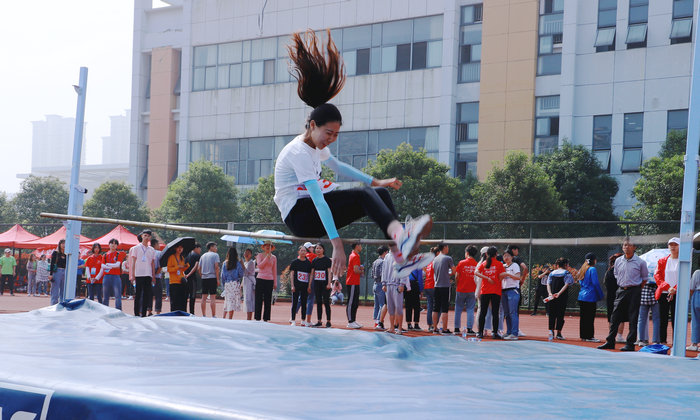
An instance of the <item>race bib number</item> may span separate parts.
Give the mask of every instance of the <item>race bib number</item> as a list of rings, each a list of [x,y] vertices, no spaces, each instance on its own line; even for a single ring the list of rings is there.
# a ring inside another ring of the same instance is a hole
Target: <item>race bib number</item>
[[[324,194],[334,190],[338,187],[338,185],[330,181],[324,179],[320,179],[317,181],[322,193]],[[301,184],[297,187],[298,198],[302,198],[310,196],[307,189],[305,185]]]
[[[308,282],[309,280],[309,273],[303,272],[297,272],[297,280],[301,282]]]
[[[315,271],[314,280],[323,281],[327,280],[326,275],[326,271],[324,270],[320,270],[322,271]]]

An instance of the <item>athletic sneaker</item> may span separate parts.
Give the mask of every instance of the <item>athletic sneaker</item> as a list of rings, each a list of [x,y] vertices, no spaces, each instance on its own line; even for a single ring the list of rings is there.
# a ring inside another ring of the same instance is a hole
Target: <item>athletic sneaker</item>
[[[376,326],[375,325],[375,330],[384,331],[385,329],[385,328],[382,322],[378,322]]]
[[[403,331],[402,333],[403,329],[396,329],[395,334],[398,335],[402,335],[403,333]]]
[[[362,326],[356,322],[354,321],[352,322],[347,324],[347,328],[358,329],[362,328]]]
[[[442,329],[440,330],[443,335],[450,335],[454,334],[448,329]]]
[[[492,335],[492,338],[498,340],[503,339],[503,337],[497,333]]]
[[[437,329],[437,328],[433,330],[432,333],[436,335],[441,335],[442,332],[441,329]]]
[[[407,330],[413,330],[413,328],[412,324],[409,323],[407,328],[409,329]]]
[[[476,335],[476,332],[471,329],[467,329],[467,334],[468,336],[472,336]]]
[[[432,332],[434,331],[434,327],[431,325],[429,325],[428,330],[428,332]]]
[[[404,259],[408,261],[417,253],[420,243],[420,238],[427,236],[430,232],[433,223],[430,215],[423,215],[413,220],[410,216],[406,217],[404,228],[401,234],[397,240],[397,245]]]
[[[318,322],[312,325],[312,327],[321,327],[324,325],[320,322],[322,321],[318,321]]]
[[[582,341],[588,342],[592,342],[597,343],[602,341],[600,340],[595,338],[591,338],[589,339],[585,339]]]
[[[408,260],[402,265],[396,264],[394,268],[396,276],[400,278],[404,278],[409,276],[414,270],[421,269],[427,266],[432,262],[435,257],[433,253],[429,252],[427,253],[423,253],[417,254]]]
[[[565,339],[559,332],[556,336],[556,339],[561,340],[565,340]]]
[[[626,343],[626,339],[621,334],[617,334],[615,342],[616,341],[618,343]]]
[[[295,326],[297,325],[295,320],[291,320],[290,323],[291,326]]]
[[[325,328],[331,328],[331,322],[329,321],[327,321],[325,325]]]
[[[520,337],[526,337],[526,334],[519,330],[517,336]]]
[[[423,331],[421,327],[417,324],[415,324],[413,328],[414,331]]]
[[[518,340],[518,338],[517,336],[513,334],[510,334],[503,337],[503,340],[514,341],[514,340]]]
[[[455,328],[454,331],[454,335],[460,335],[460,330],[459,328]]]

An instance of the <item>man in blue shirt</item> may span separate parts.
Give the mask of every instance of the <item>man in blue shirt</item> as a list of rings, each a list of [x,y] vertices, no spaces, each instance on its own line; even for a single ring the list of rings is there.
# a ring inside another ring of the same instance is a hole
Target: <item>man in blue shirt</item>
[[[610,331],[605,343],[597,348],[602,349],[615,349],[615,338],[620,322],[629,321],[630,328],[626,340],[626,345],[619,350],[624,351],[635,351],[635,344],[637,337],[637,329],[632,326],[637,326],[641,296],[641,290],[649,275],[646,263],[635,255],[636,247],[630,238],[626,238],[623,243],[622,248],[624,255],[615,260],[614,273],[618,286],[614,303],[614,308],[611,318]]]

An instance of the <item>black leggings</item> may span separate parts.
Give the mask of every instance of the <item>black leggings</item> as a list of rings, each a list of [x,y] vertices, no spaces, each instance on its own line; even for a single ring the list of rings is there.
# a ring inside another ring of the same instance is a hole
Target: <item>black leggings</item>
[[[559,295],[559,297],[548,302],[547,303],[549,319],[549,330],[553,330],[562,331],[565,319],[565,313],[568,301],[568,289],[564,293]]]
[[[580,308],[580,339],[594,339],[594,326],[596,311],[597,302],[585,302],[580,300],[578,301]]]
[[[389,239],[386,228],[393,221],[398,219],[392,200],[387,189],[382,187],[359,187],[349,189],[335,190],[324,194],[324,198],[330,208],[336,228],[340,229],[363,217],[367,216],[376,223]],[[321,237],[327,234],[313,202],[309,196],[298,200],[284,221],[294,235],[304,237]]]
[[[420,313],[421,309],[420,304],[420,287],[418,281],[410,281],[411,290],[404,293],[406,320],[407,323],[413,322],[418,325],[420,318]]]
[[[676,302],[674,297],[669,303],[668,298],[669,294],[663,293],[658,301],[659,303],[660,325],[660,343],[666,343],[667,341],[669,319],[673,330],[675,316],[675,312]],[[670,312],[670,318],[669,315],[669,310]]]
[[[274,286],[274,280],[270,279],[263,279],[257,278],[255,289],[255,320],[261,320],[261,314],[264,321],[269,321],[270,319],[272,299],[272,294]],[[264,304],[264,310],[262,309]]]
[[[291,314],[291,319],[295,321],[298,306],[299,302],[301,305],[302,320],[306,320],[306,311],[308,295],[308,283],[299,281],[295,279],[294,282],[295,291],[293,292]],[[301,302],[298,301],[301,296]]]
[[[314,279],[313,284],[315,295],[315,299],[317,306],[317,318],[320,323],[322,317],[323,309],[324,305],[326,309],[326,319],[329,323],[331,319],[330,298],[330,294],[331,290],[327,288],[328,283],[327,279],[323,281],[315,280]]]
[[[498,330],[499,316],[499,312],[501,296],[496,294],[481,294],[480,297],[479,328],[479,334],[483,334],[485,321],[488,309],[489,302],[491,304],[492,316],[492,331],[495,335]]]

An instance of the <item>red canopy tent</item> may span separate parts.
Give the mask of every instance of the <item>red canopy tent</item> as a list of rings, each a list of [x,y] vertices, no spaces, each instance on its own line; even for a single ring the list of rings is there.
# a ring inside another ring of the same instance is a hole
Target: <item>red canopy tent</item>
[[[0,234],[0,247],[5,247],[22,248],[21,244],[30,241],[34,240],[39,239],[39,237],[28,232],[18,224],[15,224],[12,228]]]
[[[17,243],[16,247],[20,248],[31,249],[40,249],[53,248],[55,249],[58,243],[62,239],[66,239],[66,228],[67,227],[63,226],[55,232],[45,237],[36,239],[35,240],[27,241],[21,243]],[[80,242],[87,242],[92,240],[84,236],[80,235]]]
[[[87,246],[91,247],[94,243],[99,243],[103,250],[105,250],[109,247],[109,241],[113,238],[119,241],[118,250],[128,250],[132,247],[138,245],[139,242],[136,236],[121,225],[117,225],[113,230],[99,238],[93,240],[81,241],[80,247]]]

